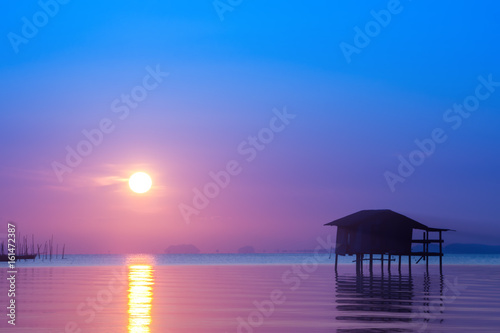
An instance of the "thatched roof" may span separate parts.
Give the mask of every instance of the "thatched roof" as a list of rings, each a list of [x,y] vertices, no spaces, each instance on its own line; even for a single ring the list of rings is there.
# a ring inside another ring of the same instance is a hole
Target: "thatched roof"
[[[382,222],[389,225],[399,225],[404,224],[414,229],[433,231],[446,231],[450,229],[431,228],[406,216],[387,209],[383,209],[381,210],[362,210],[325,224],[325,226],[334,226],[352,228],[357,228],[359,225],[364,224],[378,223]]]

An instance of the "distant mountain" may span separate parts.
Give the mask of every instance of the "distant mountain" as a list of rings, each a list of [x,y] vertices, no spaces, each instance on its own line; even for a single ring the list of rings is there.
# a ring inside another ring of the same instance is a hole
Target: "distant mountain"
[[[294,251],[292,252],[301,253],[310,253],[327,254],[331,252],[325,249],[318,249],[320,250],[312,249],[303,249],[301,250]]]
[[[500,246],[495,246],[479,244],[465,244],[456,243],[448,245],[444,248],[444,253],[467,254],[500,254]]]
[[[252,246],[245,246],[243,247],[238,249],[238,253],[241,254],[247,254],[254,253],[256,252],[254,247]]]
[[[439,252],[439,245],[435,244],[429,244],[429,252]],[[420,245],[416,245],[412,246],[412,252],[419,252],[423,251],[423,247],[422,244],[418,244]],[[443,252],[446,253],[446,247],[443,247]]]
[[[172,245],[167,248],[164,252],[168,254],[199,254],[200,250],[195,246],[191,244],[181,244],[179,245]]]
[[[443,247],[443,253],[456,254],[500,254],[500,246],[495,246],[479,244],[473,244],[453,243]],[[435,244],[430,244],[429,249],[430,252],[439,252],[439,245]],[[418,252],[422,251],[422,245],[417,245],[412,247],[412,252]]]

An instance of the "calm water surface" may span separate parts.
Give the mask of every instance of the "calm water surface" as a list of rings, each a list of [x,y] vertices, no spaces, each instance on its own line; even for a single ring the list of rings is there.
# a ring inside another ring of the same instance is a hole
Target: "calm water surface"
[[[241,265],[292,264],[301,263],[310,259],[314,255],[309,253],[271,254],[255,253],[257,254],[171,254],[149,255],[147,256],[153,259],[156,266],[171,265]],[[48,260],[22,261],[18,262],[18,266],[23,267],[71,266],[117,266],[128,265],[130,257],[137,257],[137,255],[111,255],[67,255],[64,260],[58,259]],[[500,254],[483,255],[471,254],[446,254],[443,262],[447,265],[500,265]],[[324,253],[319,255],[319,262],[326,264],[332,264],[333,260],[329,255]],[[354,256],[339,256],[339,263],[352,263]],[[438,259],[431,257],[430,262],[432,265],[438,263]],[[407,263],[407,257],[404,257],[403,262]],[[0,263],[0,267],[6,267],[5,264]]]
[[[424,265],[414,265],[411,278],[404,264],[401,275],[394,266],[390,275],[386,270],[382,275],[377,266],[371,276],[365,268],[365,276],[355,276],[353,264],[341,264],[336,275],[331,264],[316,265],[313,261],[299,261],[292,263],[246,264],[174,265],[158,264],[155,257],[130,257],[121,265],[55,265],[48,267],[30,267],[27,263],[18,269],[16,285],[16,327],[7,325],[7,316],[2,314],[0,332],[270,332],[500,332],[500,265],[446,265],[443,276],[439,276],[437,267],[431,265],[429,275],[425,274]],[[0,299],[4,310],[7,300],[8,280],[1,278],[0,283]],[[4,265],[0,271],[4,277],[7,273]]]

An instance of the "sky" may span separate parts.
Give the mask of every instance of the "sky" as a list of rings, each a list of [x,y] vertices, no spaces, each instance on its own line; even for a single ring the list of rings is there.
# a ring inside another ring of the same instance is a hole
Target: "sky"
[[[169,245],[194,244],[203,252],[231,252],[250,244],[260,251],[315,249],[318,238],[336,233],[322,224],[363,209],[391,209],[431,226],[458,230],[445,234],[445,242],[499,244],[500,223],[499,187],[500,47],[497,42],[500,6],[490,2],[376,1],[364,2],[319,0],[314,2],[246,0],[93,1],[10,1],[3,2],[0,14],[0,145],[0,220],[5,226],[0,236],[6,237],[7,221],[14,221],[19,231],[45,241],[51,235],[71,253],[162,253]],[[145,171],[153,178],[153,189],[142,195],[131,192],[127,182],[131,173]]]

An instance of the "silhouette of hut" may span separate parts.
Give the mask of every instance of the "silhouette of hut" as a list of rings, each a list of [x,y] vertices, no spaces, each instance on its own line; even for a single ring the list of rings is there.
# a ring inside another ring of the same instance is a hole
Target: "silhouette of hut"
[[[362,272],[364,256],[369,254],[370,271],[372,271],[373,261],[380,260],[383,270],[384,255],[388,255],[387,261],[389,270],[393,256],[399,256],[399,272],[401,268],[401,256],[408,256],[409,268],[411,272],[411,256],[418,256],[426,261],[426,267],[428,271],[428,256],[439,256],[440,270],[442,274],[442,246],[443,242],[442,232],[450,229],[432,228],[396,212],[387,210],[363,210],[328,223],[324,226],[337,226],[337,233],[335,253],[335,269],[337,270],[338,255],[356,255],[356,272]],[[412,239],[414,229],[423,231],[423,239]],[[439,252],[429,252],[430,243],[439,243]],[[415,242],[423,245],[421,252],[412,252],[412,246]],[[438,239],[429,239],[429,232],[436,232],[440,235]],[[380,258],[374,258],[373,255],[380,255]]]

